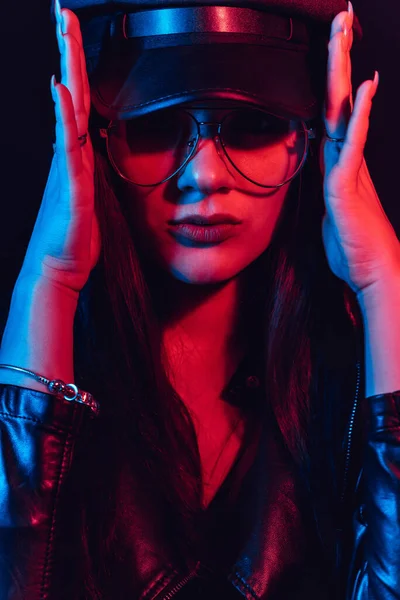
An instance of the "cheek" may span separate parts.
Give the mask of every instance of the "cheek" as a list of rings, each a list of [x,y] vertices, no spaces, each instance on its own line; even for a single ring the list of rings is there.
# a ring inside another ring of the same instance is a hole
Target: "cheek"
[[[269,245],[277,225],[278,220],[283,208],[284,196],[269,198],[265,204],[261,202],[259,206],[252,211],[248,221],[248,226],[243,234],[246,238],[246,243],[250,251],[257,251],[261,254]]]

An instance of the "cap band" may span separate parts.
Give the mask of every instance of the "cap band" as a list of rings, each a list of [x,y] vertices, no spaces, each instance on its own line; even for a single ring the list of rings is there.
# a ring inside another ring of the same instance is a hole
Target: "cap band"
[[[309,33],[305,23],[296,19],[259,11],[254,9],[219,6],[199,6],[197,7],[173,8],[165,8],[128,13],[123,16],[122,23],[122,35],[127,39],[169,35],[209,33],[236,34],[260,36],[279,39],[296,44],[309,44]],[[236,41],[240,43],[240,37]]]

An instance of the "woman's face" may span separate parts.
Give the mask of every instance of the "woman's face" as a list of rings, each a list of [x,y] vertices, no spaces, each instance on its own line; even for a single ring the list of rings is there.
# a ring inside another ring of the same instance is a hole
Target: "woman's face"
[[[250,182],[232,166],[215,140],[216,128],[204,129],[195,154],[181,172],[165,183],[152,187],[142,187],[123,182],[124,197],[129,207],[135,242],[150,260],[155,262],[179,280],[194,284],[220,283],[234,277],[259,257],[269,245],[285,200],[290,184],[274,189],[262,188]],[[207,101],[186,103],[192,114],[200,121],[220,121],[232,106],[237,107],[241,104],[216,99]],[[193,221],[201,219],[214,218],[226,224],[199,226],[193,223],[176,224],[176,220]],[[279,169],[279,151],[275,159],[275,168]]]

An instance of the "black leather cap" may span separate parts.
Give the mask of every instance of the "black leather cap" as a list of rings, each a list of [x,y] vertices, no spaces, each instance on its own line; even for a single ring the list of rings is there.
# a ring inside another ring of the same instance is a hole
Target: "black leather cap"
[[[61,0],[61,6],[75,11],[80,18],[94,106],[99,114],[110,120],[130,118],[186,101],[221,97],[235,101],[245,101],[283,115],[311,119],[320,114],[324,94],[325,73],[330,25],[336,14],[348,8],[346,0],[177,0],[127,0],[120,2],[106,2],[102,0]],[[360,39],[363,32],[356,17],[354,27],[355,40]]]

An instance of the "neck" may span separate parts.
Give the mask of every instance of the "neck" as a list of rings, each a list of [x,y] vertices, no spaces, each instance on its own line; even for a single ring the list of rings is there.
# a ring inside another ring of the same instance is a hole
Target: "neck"
[[[194,286],[177,282],[171,285],[170,291],[176,303],[170,311],[164,317],[162,325],[163,337],[167,347],[182,345],[186,351],[190,351],[211,363],[226,354],[231,349],[245,346],[246,341],[242,331],[241,323],[245,316],[244,312],[240,310],[243,305],[243,301],[241,297],[241,281],[239,277],[221,285],[215,286]]]
[[[237,367],[248,351],[251,341],[252,320],[256,315],[253,290],[254,286],[254,268],[249,268],[241,273],[235,278],[221,284],[200,286],[184,283],[166,274],[157,273],[153,286],[153,295],[156,299],[156,309],[160,318],[163,347],[171,381],[178,393],[184,398],[192,400],[196,405],[208,405],[220,396],[222,390],[229,381]]]

